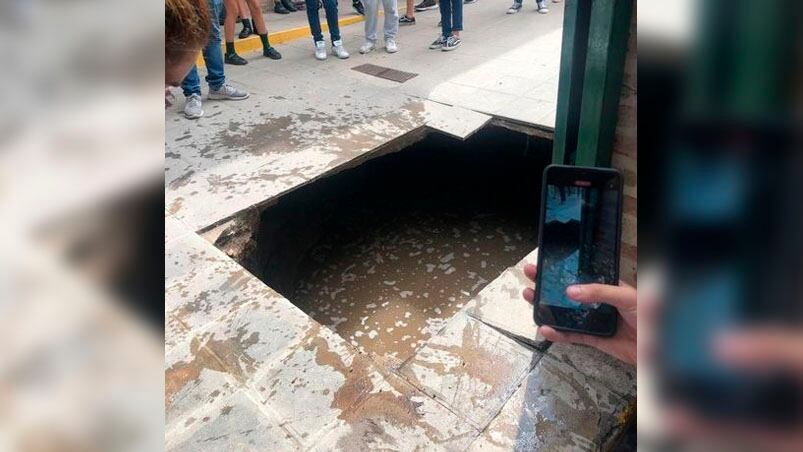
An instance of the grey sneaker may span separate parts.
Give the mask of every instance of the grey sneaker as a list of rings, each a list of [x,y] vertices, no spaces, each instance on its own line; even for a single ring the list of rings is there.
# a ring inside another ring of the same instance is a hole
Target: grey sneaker
[[[349,58],[349,54],[343,46],[342,40],[336,40],[338,41],[333,41],[332,46],[332,50],[335,55],[336,56],[341,59],[345,59]]]
[[[184,108],[184,112],[185,116],[189,119],[197,119],[203,116],[204,112],[202,108],[202,103],[200,94],[192,94],[186,98],[186,102]]]
[[[537,7],[537,12],[541,14],[545,14],[549,12],[549,10],[546,3],[546,0],[538,0],[536,1]]]
[[[462,42],[460,38],[457,36],[451,35],[453,36],[448,37],[441,50],[446,51],[450,51],[455,49],[460,46],[461,42]]]
[[[243,100],[249,98],[249,92],[239,89],[227,84],[225,84],[218,89],[213,91],[210,87],[208,98],[214,100]]]
[[[319,60],[324,60],[327,58],[326,45],[324,41],[316,41],[315,44],[315,58]]]
[[[443,47],[447,40],[444,36],[440,35],[437,39],[430,44],[429,49],[435,50],[443,48]]]
[[[365,54],[370,52],[374,50],[376,47],[375,43],[374,43],[370,41],[365,41],[365,43],[360,47],[359,51],[361,54]]]
[[[513,2],[513,3],[507,11],[507,14],[515,14],[519,12],[521,10],[522,6],[522,2],[516,1]]]

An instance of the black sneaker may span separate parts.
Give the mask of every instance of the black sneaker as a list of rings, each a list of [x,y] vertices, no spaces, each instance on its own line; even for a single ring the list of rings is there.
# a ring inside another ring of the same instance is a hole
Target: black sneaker
[[[476,2],[478,0],[464,0],[464,4],[472,4]]]
[[[243,29],[241,31],[238,36],[240,39],[244,39],[253,34],[254,34],[254,32],[250,25],[244,25]]]
[[[405,15],[403,15],[399,20],[399,24],[400,26],[409,25],[414,25],[416,22],[416,20],[413,16],[412,18]]]
[[[440,49],[442,49],[445,44],[447,40],[445,37],[441,35],[434,41],[430,44],[429,49],[435,50]]]
[[[361,0],[353,0],[352,2],[352,6],[355,11],[360,15],[365,15],[365,12],[363,4],[362,4]]]
[[[451,35],[453,36],[448,37],[446,41],[443,45],[441,49],[443,51],[450,51],[455,49],[460,46],[461,42],[461,39],[457,36]]]
[[[285,8],[286,9],[291,12],[293,12],[297,11],[297,10],[291,0],[280,0],[280,1]]]
[[[264,56],[274,60],[278,60],[282,58],[281,54],[274,48],[272,47],[268,47],[268,48],[263,50],[263,54]]]
[[[280,2],[276,2],[273,11],[278,14],[288,14],[291,12],[285,8]]]
[[[237,65],[245,65],[249,62],[235,53],[227,53],[224,57],[224,61],[226,64]]]
[[[438,7],[436,0],[422,0],[419,4],[415,6],[415,11],[419,12],[434,9]]]

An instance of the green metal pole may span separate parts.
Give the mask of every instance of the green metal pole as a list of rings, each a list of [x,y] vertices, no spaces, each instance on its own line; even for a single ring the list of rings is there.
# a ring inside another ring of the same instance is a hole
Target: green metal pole
[[[630,28],[632,9],[632,0],[594,0],[592,5],[585,70],[575,164],[581,166],[609,166],[617,117],[625,57]]]
[[[588,30],[591,8],[591,2],[587,0],[567,0],[564,7],[564,15],[557,106],[555,135],[554,134],[552,163],[567,164],[572,163],[576,147],[583,87],[583,82],[588,42]]]

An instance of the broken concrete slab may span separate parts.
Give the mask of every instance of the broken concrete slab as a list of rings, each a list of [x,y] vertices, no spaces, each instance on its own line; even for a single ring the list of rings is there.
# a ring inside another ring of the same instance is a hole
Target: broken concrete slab
[[[538,335],[538,327],[533,320],[533,307],[522,298],[522,289],[532,284],[519,269],[512,267],[507,269],[480,292],[466,307],[466,314],[482,322],[535,347],[544,347],[544,339]]]
[[[575,368],[582,374],[598,381],[614,392],[621,396],[630,397],[636,397],[636,370],[634,366],[626,364],[600,351],[590,347],[576,344],[560,344],[556,343],[549,346],[548,355]]]
[[[453,411],[463,414],[475,428],[482,429],[490,422],[532,367],[541,358],[541,353],[520,344],[496,330],[461,312],[453,318],[439,334],[433,337],[424,345],[401,367],[401,374],[422,391],[436,398]]]
[[[386,381],[379,385],[357,405],[346,410],[339,416],[344,422],[337,425],[332,432],[318,442],[314,450],[322,451],[388,450],[405,451],[432,450],[465,450],[472,441],[479,435],[479,431],[473,427],[462,418],[402,379],[390,374],[386,374]]]
[[[167,244],[165,248],[165,286],[166,292],[180,292],[187,282],[207,272],[210,266],[217,265],[232,265],[231,260],[219,250],[195,234],[187,234]]]
[[[493,117],[460,107],[452,106],[451,107],[433,102],[427,102],[428,106],[428,114],[430,109],[435,111],[429,114],[432,118],[427,121],[428,126],[434,129],[459,139],[465,140],[475,132],[486,125]]]
[[[166,439],[165,449],[172,452],[205,450],[230,451],[298,450],[299,446],[287,431],[282,428],[278,420],[272,418],[260,410],[258,406],[243,389],[214,400],[172,429]]]
[[[549,356],[544,356],[479,439],[470,447],[471,451],[546,450],[607,450],[620,431],[624,428],[631,412],[630,402],[616,394],[594,379],[585,377],[572,367]]]
[[[210,243],[193,233],[171,242],[165,251],[166,274],[165,307],[166,312],[178,319],[189,329],[196,332],[211,322],[249,300],[259,299],[272,300],[279,296],[260,281]]]

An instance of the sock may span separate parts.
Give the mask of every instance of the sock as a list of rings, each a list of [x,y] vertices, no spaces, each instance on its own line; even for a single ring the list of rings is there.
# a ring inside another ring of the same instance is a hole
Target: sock
[[[229,55],[236,54],[235,48],[233,42],[226,42],[225,47],[226,45],[226,55]]]
[[[263,46],[263,50],[266,50],[270,48],[271,47],[268,40],[268,36],[266,32],[265,34],[259,34],[259,36]]]
[[[251,20],[249,19],[242,19],[242,24],[244,29],[245,28],[253,29],[252,25],[251,24]]]

